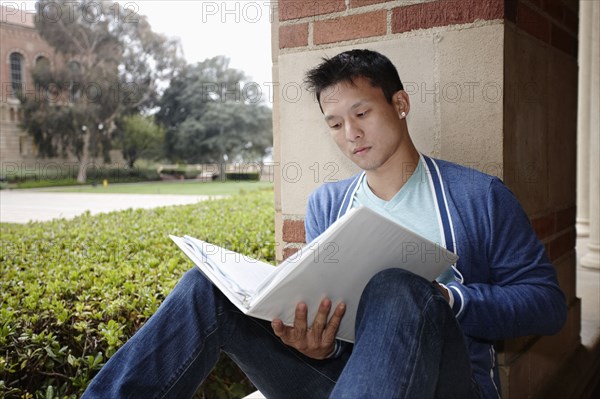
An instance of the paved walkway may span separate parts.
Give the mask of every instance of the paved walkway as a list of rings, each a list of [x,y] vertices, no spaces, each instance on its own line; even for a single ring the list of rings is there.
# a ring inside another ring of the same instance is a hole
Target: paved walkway
[[[183,195],[126,194],[100,194],[78,193],[62,193],[44,192],[29,190],[0,190],[0,222],[21,223],[26,223],[30,221],[46,221],[58,218],[72,218],[89,210],[93,214],[103,213],[132,208],[151,208],[163,206],[191,204],[221,196]]]

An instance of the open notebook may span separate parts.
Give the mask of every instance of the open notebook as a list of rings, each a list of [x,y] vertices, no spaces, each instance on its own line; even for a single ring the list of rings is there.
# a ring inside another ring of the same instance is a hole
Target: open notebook
[[[406,269],[432,281],[459,259],[455,254],[365,207],[351,209],[311,243],[276,267],[206,242],[188,236],[171,238],[214,284],[245,314],[268,321],[279,318],[289,325],[293,324],[295,308],[298,302],[305,302],[308,307],[308,322],[312,323],[322,299],[328,297],[332,302],[332,309],[342,300],[347,306],[336,338],[354,343],[355,318],[361,293],[371,277],[380,271],[394,267]]]

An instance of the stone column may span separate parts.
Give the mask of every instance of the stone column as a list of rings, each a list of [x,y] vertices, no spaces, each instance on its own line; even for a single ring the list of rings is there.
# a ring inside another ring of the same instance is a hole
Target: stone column
[[[581,260],[581,265],[587,267],[600,269],[600,162],[598,156],[600,152],[600,2],[588,2],[593,4],[591,46],[592,51],[591,56],[591,65],[590,88],[591,92],[590,101],[590,134],[589,157],[590,161],[589,170],[589,211],[590,223],[589,242],[587,247],[588,251]]]
[[[577,161],[577,212],[576,225],[577,235],[581,237],[587,237],[589,234],[589,165],[590,153],[589,149],[590,133],[590,107],[591,93],[590,78],[592,44],[592,24],[593,2],[587,1],[580,1],[580,14],[578,60],[579,67],[578,90]]]

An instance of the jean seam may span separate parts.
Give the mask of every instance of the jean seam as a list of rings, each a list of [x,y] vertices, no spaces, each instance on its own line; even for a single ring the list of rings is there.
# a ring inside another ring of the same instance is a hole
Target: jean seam
[[[411,351],[409,355],[409,359],[419,352],[421,346],[425,320],[426,319],[425,314],[428,308],[434,299],[434,297],[430,296],[423,308],[421,312],[421,316],[418,331],[418,345],[414,346],[415,350]],[[410,374],[410,378],[407,385],[406,390],[407,394],[411,391],[414,381],[416,373],[416,362],[410,362],[412,365],[412,369]]]
[[[169,388],[165,391],[164,389],[155,397],[160,398],[165,398],[175,385],[179,381],[181,377],[189,368],[192,363],[197,359],[199,355],[206,346],[206,342],[209,337],[215,333],[218,329],[216,323],[211,326],[212,330],[201,340],[202,344],[196,347],[190,356],[186,360],[175,372],[173,376],[166,384],[165,388]]]
[[[156,398],[165,398],[184,374],[198,357],[206,346],[206,343],[209,337],[218,331],[218,319],[216,316],[215,322],[202,332],[207,332],[205,336],[197,340],[202,345],[196,345],[190,355],[183,363],[180,367],[178,367],[166,384],[164,389],[160,391]],[[214,308],[217,308],[216,303]],[[219,311],[215,309],[216,313]]]

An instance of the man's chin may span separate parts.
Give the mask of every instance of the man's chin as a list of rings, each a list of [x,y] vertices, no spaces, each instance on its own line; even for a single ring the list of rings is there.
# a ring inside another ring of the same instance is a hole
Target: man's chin
[[[374,162],[369,162],[365,160],[361,160],[357,161],[355,159],[354,164],[357,166],[362,170],[369,172],[375,171],[378,167],[379,166],[373,163]]]

